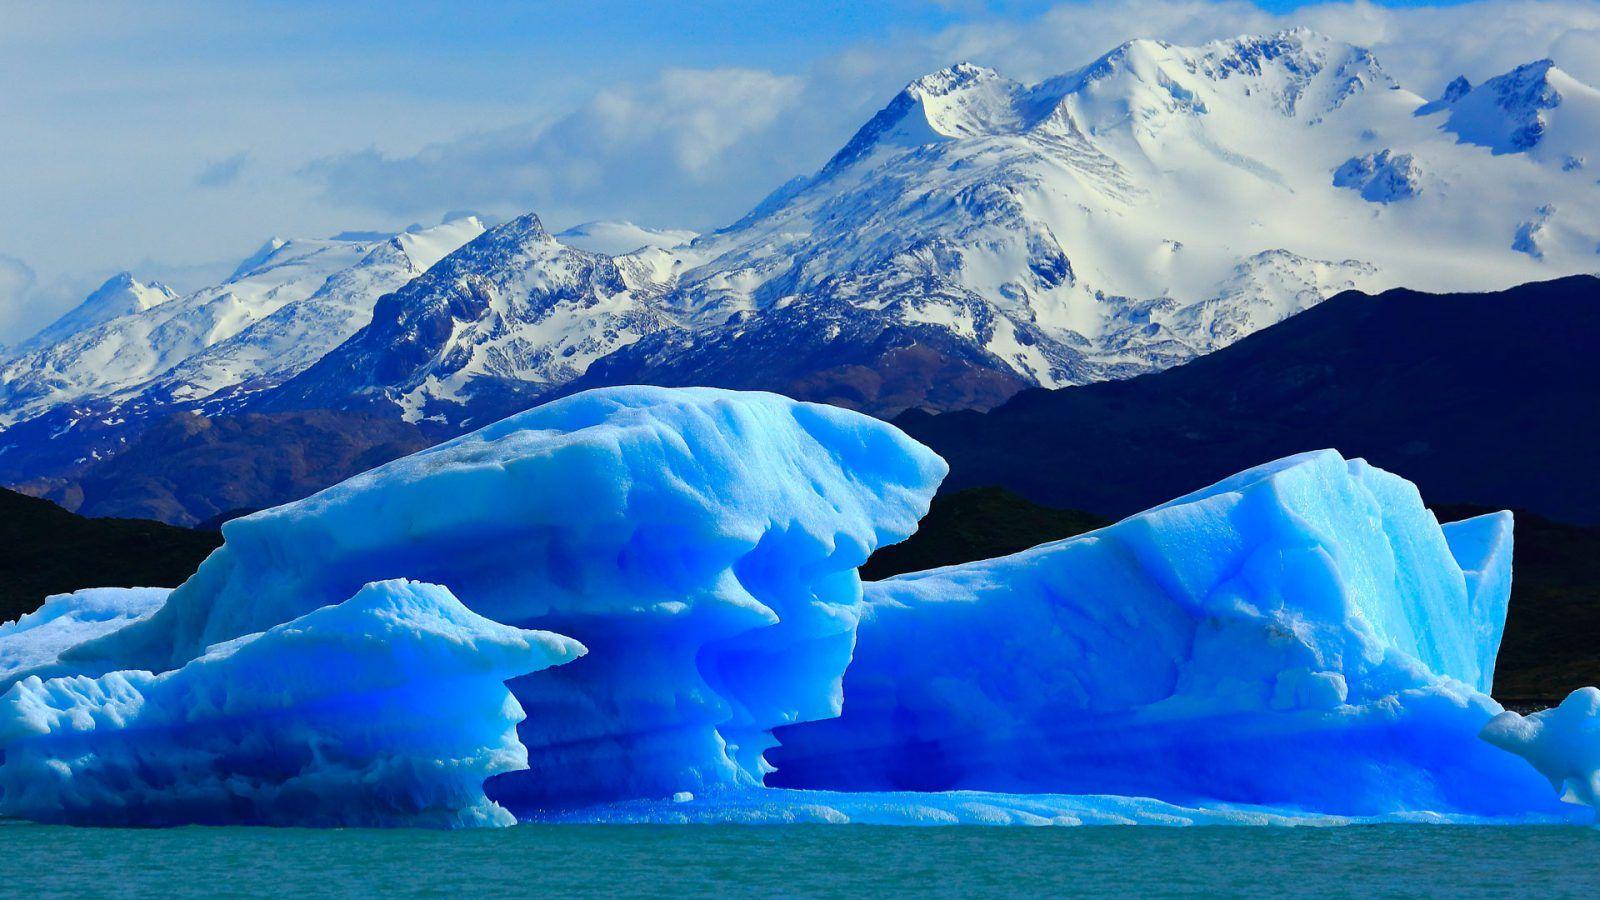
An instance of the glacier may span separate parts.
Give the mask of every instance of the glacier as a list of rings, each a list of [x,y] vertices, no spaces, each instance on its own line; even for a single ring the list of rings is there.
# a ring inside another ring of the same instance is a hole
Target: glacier
[[[1577,821],[1584,812],[1549,788],[1592,787],[1595,692],[1527,720],[1505,712],[1489,695],[1511,587],[1514,522],[1506,512],[1440,525],[1409,481],[1328,449],[1261,465],[1092,533],[997,558],[862,584],[856,570],[875,549],[911,535],[947,470],[943,460],[890,425],[861,414],[763,393],[628,386],[574,394],[373,470],[306,499],[226,523],[223,543],[180,588],[64,594],[0,633],[0,813],[89,825],[212,822],[463,826],[556,821],[1114,824]]]
[[[561,636],[500,625],[473,613],[439,586],[392,580],[366,586],[349,599],[266,630],[215,645],[199,657],[169,672],[120,671],[101,676],[25,677],[0,699],[0,813],[41,821],[99,825],[268,824],[363,826],[511,824],[511,814],[483,796],[486,777],[526,767],[526,753],[514,733],[524,711],[510,695],[504,679],[570,661],[584,652],[580,643]]]

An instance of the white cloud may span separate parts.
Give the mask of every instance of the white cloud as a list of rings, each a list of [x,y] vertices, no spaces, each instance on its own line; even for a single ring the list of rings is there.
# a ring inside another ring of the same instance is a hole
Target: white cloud
[[[1244,0],[1094,0],[1062,4],[1029,21],[989,18],[876,46],[844,49],[795,76],[748,69],[670,69],[646,83],[601,91],[582,107],[542,128],[531,124],[466,135],[399,156],[372,149],[322,158],[305,169],[335,203],[398,215],[427,216],[461,203],[512,213],[533,209],[558,222],[611,216],[704,229],[726,224],[787,178],[814,169],[907,80],[962,59],[984,63],[1022,80],[1037,80],[1081,66],[1129,38],[1152,37],[1187,44],[1305,24],[1338,38],[1371,47],[1400,82],[1427,96],[1462,72],[1476,81],[1548,54],[1579,77],[1594,77],[1600,6],[1588,1],[1489,0],[1440,8],[1386,8],[1367,2],[1324,4],[1276,15]]]
[[[463,205],[516,213],[532,208],[570,218],[621,214],[644,221],[677,222],[692,194],[699,193],[718,214],[725,211],[728,194],[739,195],[738,186],[763,180],[773,160],[752,158],[750,152],[793,116],[805,86],[800,78],[756,70],[730,69],[669,69],[642,85],[604,89],[580,108],[543,127],[529,123],[469,135],[427,146],[415,154],[393,157],[374,148],[313,161],[304,171],[335,201],[403,216],[430,216]]]
[[[197,186],[205,188],[221,188],[237,183],[250,162],[250,155],[246,150],[208,164],[196,175],[195,182]]]
[[[32,269],[21,260],[0,254],[0,331],[10,335],[17,329],[17,321],[26,312],[27,300],[37,280]]]
[[[80,283],[47,282],[41,279],[30,265],[17,257],[0,254],[0,334],[8,344],[26,339],[87,294]]]

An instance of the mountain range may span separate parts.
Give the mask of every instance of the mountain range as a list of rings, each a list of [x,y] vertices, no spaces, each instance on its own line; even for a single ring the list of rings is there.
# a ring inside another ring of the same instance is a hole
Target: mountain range
[[[700,384],[768,389],[892,416],[911,410],[992,409],[1025,388],[1067,388],[1161,371],[1214,352],[1348,289],[1488,290],[1600,268],[1600,184],[1586,154],[1600,147],[1600,92],[1540,60],[1474,86],[1460,78],[1433,100],[1403,88],[1368,50],[1298,30],[1186,48],[1143,39],[1122,45],[1089,65],[1028,86],[979,65],[959,64],[911,82],[815,173],[786,183],[737,222],[703,235],[602,221],[551,234],[533,213],[487,229],[472,217],[401,235],[269,243],[224,284],[181,297],[123,275],[6,360],[0,382],[0,481],[96,510],[84,486],[168,416],[261,416],[235,432],[271,441],[260,423],[315,414],[323,434],[343,415],[378,443],[341,447],[339,459],[367,459],[372,448],[442,438],[573,390],[614,383]],[[185,502],[145,512],[190,522],[214,514]]]

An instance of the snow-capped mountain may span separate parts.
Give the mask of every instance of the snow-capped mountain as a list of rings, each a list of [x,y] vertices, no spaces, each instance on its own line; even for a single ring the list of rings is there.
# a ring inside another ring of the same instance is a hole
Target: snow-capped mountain
[[[131,273],[125,271],[112,276],[80,303],[18,346],[14,352],[25,353],[52,345],[73,335],[93,328],[113,319],[147,310],[179,297],[172,289],[158,281],[144,282],[136,280]]]
[[[766,388],[891,415],[909,407],[990,407],[1028,385],[1063,386],[1156,371],[1220,348],[1349,288],[1469,292],[1600,269],[1600,185],[1588,161],[1600,152],[1600,93],[1542,61],[1474,86],[1460,79],[1432,102],[1396,83],[1369,51],[1302,30],[1186,47],[1139,39],[1085,66],[1031,86],[965,62],[912,81],[815,173],[786,183],[736,223],[700,236],[598,222],[551,235],[531,213],[481,233],[481,224],[385,241],[270,242],[226,284],[101,323],[6,363],[0,410],[8,442],[49,440],[81,420],[124,440],[115,423],[175,408],[226,411],[364,407],[451,432],[572,389],[625,382]],[[13,477],[18,454],[0,453],[0,477]]]
[[[1445,113],[1444,128],[1466,143],[1486,147],[1499,154],[1523,153],[1548,164],[1556,164],[1570,171],[1585,166],[1589,157],[1600,151],[1600,91],[1575,79],[1546,59],[1518,67],[1475,88],[1464,77],[1452,82],[1441,99],[1425,107],[1423,113]]]
[[[606,270],[599,261],[555,251],[542,236],[521,255],[463,258],[394,298],[428,309],[428,330],[397,326],[413,314],[395,310],[357,338],[364,362],[300,395],[332,403],[344,377],[356,377],[365,397],[387,396],[411,417],[470,418],[480,396],[497,411],[576,377],[568,389],[618,382],[703,383],[772,388],[889,413],[911,406],[985,406],[1027,385],[1062,386],[1158,370],[1222,346],[1348,288],[1488,289],[1600,267],[1600,188],[1578,163],[1549,164],[1548,153],[1595,145],[1595,92],[1542,62],[1473,88],[1460,82],[1434,103],[1399,86],[1369,51],[1298,30],[1186,48],[1144,40],[1127,43],[1084,68],[1030,86],[964,63],[910,83],[814,175],[785,185],[736,224],[679,246],[617,257],[619,270],[640,269],[636,285],[610,278],[577,285],[570,273]],[[441,308],[476,278],[502,291],[445,322]],[[1518,148],[1477,139],[1486,134],[1531,133],[1537,121],[1539,137]],[[418,355],[418,331],[433,335],[433,351]],[[379,328],[400,342],[385,351]],[[584,303],[606,311],[591,321]],[[534,273],[549,264],[550,286]]]
[[[594,361],[669,323],[651,299],[659,292],[649,260],[662,257],[663,251],[642,251],[643,257],[613,257],[574,248],[556,240],[531,213],[493,228],[444,259],[419,278],[379,302],[369,325],[265,401],[265,408],[330,408],[394,401],[411,421],[437,418],[461,424],[465,409],[502,415],[578,377]]]
[[[190,356],[153,381],[142,393],[154,402],[202,403],[209,410],[232,408],[245,395],[272,387],[310,366],[370,322],[378,298],[405,285],[484,230],[480,221],[470,216],[427,229],[403,232],[375,243],[355,264],[334,272],[305,299],[282,306],[237,333]]]
[[[9,426],[65,405],[126,403],[146,391],[156,390],[166,400],[199,401],[227,388],[273,383],[306,367],[368,322],[376,297],[401,286],[483,229],[477,219],[463,219],[418,233],[403,233],[382,241],[318,240],[271,240],[224,283],[178,298],[166,290],[135,292],[133,279],[114,279],[46,332],[80,318],[89,324],[60,339],[11,358],[0,375],[0,424]]]

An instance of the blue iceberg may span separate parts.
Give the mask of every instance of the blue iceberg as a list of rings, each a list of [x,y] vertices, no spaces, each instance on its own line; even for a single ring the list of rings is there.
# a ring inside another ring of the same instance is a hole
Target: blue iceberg
[[[66,656],[85,675],[132,667],[157,671],[181,665],[215,643],[268,628],[349,596],[371,581],[407,577],[446,586],[470,609],[497,622],[572,635],[592,651],[580,662],[512,681],[512,691],[533,716],[520,729],[531,769],[492,781],[490,795],[516,810],[761,784],[772,727],[837,715],[842,677],[851,657],[861,588],[856,570],[876,548],[911,534],[948,468],[940,458],[889,425],[860,414],[763,393],[637,387],[599,390],[565,398],[360,475],[305,500],[227,523],[224,543],[153,617],[76,649]]]
[[[780,730],[771,785],[856,791],[971,789],[1020,793],[1112,794],[1186,803],[1232,802],[1339,815],[1373,816],[1415,811],[1484,816],[1561,815],[1535,773],[1521,761],[1477,739],[1478,731],[1501,709],[1487,695],[1510,587],[1511,520],[1503,513],[1440,527],[1410,482],[1324,450],[1267,464],[1093,533],[1002,558],[894,578],[869,585],[840,718]]]
[[[453,826],[512,823],[511,815],[483,795],[485,778],[526,767],[526,753],[514,734],[523,712],[504,685],[505,679],[574,660],[584,649],[570,638],[497,624],[467,610],[441,586],[394,581],[369,585],[341,604],[318,609],[282,625],[213,646],[205,654],[169,672],[119,671],[100,676],[25,677],[0,699],[0,813],[39,821],[106,825],[245,824]]]
[[[533,821],[822,821],[1025,824],[1573,820],[1546,780],[1579,794],[1593,773],[1592,714],[1509,719],[1489,696],[1510,587],[1514,524],[1506,512],[1440,526],[1408,481],[1328,450],[1275,461],[1089,534],[1012,555],[863,585],[856,570],[876,548],[911,535],[947,469],[940,458],[887,424],[858,414],[772,395],[703,389],[613,388],[571,396],[358,476],[308,499],[227,523],[224,543],[182,587],[167,592],[80,592],[0,631],[0,812],[49,821],[156,824],[183,822],[472,825]]]

